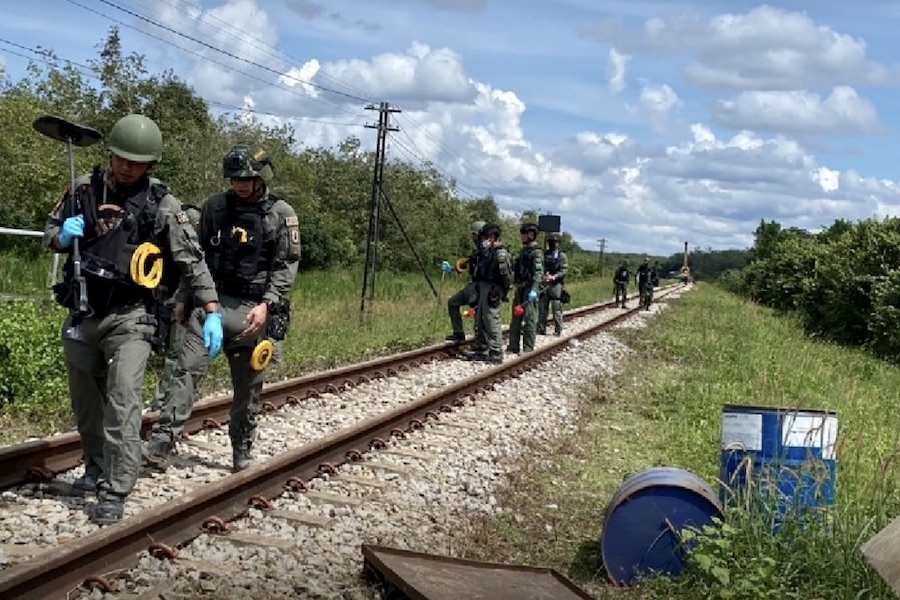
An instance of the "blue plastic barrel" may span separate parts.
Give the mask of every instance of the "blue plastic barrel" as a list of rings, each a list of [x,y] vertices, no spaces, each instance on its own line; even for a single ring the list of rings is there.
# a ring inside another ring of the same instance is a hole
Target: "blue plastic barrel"
[[[711,523],[714,517],[722,517],[722,507],[714,489],[693,473],[677,468],[655,467],[628,478],[617,491],[610,502],[603,527],[601,546],[603,563],[611,580],[621,585],[632,585],[639,577],[654,574],[677,575],[684,569],[685,550],[679,539],[679,532],[687,526],[700,528]]]
[[[721,465],[722,498],[725,505],[737,498],[760,500],[774,518],[773,523],[776,531],[790,511],[814,511],[833,505],[835,496],[836,462],[835,450],[838,430],[838,418],[836,412],[826,411],[727,405],[723,407]]]

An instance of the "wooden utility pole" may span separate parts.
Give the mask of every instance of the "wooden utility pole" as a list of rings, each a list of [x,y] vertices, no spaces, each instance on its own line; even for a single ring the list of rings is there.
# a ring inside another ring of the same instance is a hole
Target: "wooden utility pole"
[[[371,105],[365,106],[366,110],[378,110],[379,116],[377,125],[366,124],[365,127],[377,130],[377,137],[370,206],[369,223],[361,297],[360,314],[362,318],[366,310],[366,296],[368,291],[368,299],[370,308],[374,297],[375,284],[378,261],[378,246],[380,234],[379,230],[381,215],[382,184],[386,159],[386,141],[388,131],[400,131],[397,127],[389,126],[389,119],[390,113],[400,113],[399,109],[393,108],[386,102],[382,102],[377,106]]]

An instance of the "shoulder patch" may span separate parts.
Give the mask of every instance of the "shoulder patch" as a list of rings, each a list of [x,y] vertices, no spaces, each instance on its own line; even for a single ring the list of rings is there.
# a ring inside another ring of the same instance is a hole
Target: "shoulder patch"
[[[176,213],[175,217],[177,222],[181,224],[185,224],[189,222],[189,218],[186,212],[184,211],[180,211]]]
[[[295,227],[299,226],[299,218],[296,216],[290,216],[285,218],[285,223],[287,227]]]

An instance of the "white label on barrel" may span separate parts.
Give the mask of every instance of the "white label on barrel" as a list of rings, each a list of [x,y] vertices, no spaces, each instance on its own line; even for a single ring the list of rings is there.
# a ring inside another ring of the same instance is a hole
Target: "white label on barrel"
[[[836,416],[829,416],[826,420],[824,432],[824,443],[822,453],[822,458],[825,460],[833,460],[835,459],[838,430],[838,420]]]
[[[758,451],[762,449],[762,414],[742,413],[724,413],[723,417],[722,436],[722,449],[742,449],[750,451]]]
[[[829,460],[834,459],[834,450],[837,434],[837,418],[833,416],[801,414],[785,415],[782,424],[782,435],[783,445],[787,447],[797,447],[822,449],[822,459]]]

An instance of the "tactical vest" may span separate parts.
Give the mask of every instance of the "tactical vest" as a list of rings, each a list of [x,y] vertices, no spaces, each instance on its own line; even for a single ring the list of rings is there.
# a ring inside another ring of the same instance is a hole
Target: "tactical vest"
[[[501,267],[500,261],[498,257],[500,249],[506,251],[506,256],[509,256],[508,252],[503,244],[486,249],[483,254],[484,257],[485,273],[483,280],[499,286],[503,288],[504,292],[510,288],[512,282],[508,279],[514,274],[509,272],[512,266],[507,264],[507,275]]]
[[[540,249],[536,247],[523,248],[523,250],[516,259],[514,271],[514,279],[516,283],[532,283],[534,270],[535,258]]]
[[[615,277],[615,281],[624,283],[628,282],[630,278],[630,274],[626,268],[620,267],[616,272]]]
[[[114,203],[122,209],[121,221],[104,232],[100,224],[112,216],[98,204],[103,198],[97,198],[98,190],[101,195],[106,185],[103,171],[98,165],[93,171],[89,182],[75,189],[73,195],[81,209],[85,222],[84,237],[79,240],[82,272],[85,278],[89,303],[96,316],[106,316],[114,307],[153,302],[159,294],[171,295],[177,287],[180,277],[167,244],[159,244],[163,262],[163,278],[159,286],[153,290],[137,285],[131,278],[130,264],[135,251],[141,243],[155,241],[154,231],[159,205],[169,191],[166,185],[154,180],[149,180],[145,189],[133,195],[122,204]],[[69,308],[75,308],[75,298],[70,292],[74,281],[74,256],[70,253],[64,266],[63,284],[56,291],[57,302]],[[75,215],[75,208],[70,202],[67,216]]]
[[[480,248],[478,248],[468,257],[468,263],[467,270],[470,277],[473,281],[477,281],[476,277],[479,257],[480,255]]]
[[[203,240],[207,262],[218,289],[226,294],[260,301],[266,292],[267,284],[255,282],[260,274],[271,271],[276,249],[276,239],[266,240],[265,218],[279,198],[271,193],[263,200],[242,210],[237,210],[238,198],[229,191],[226,197],[226,207],[222,215],[213,215],[217,220],[213,227],[214,234],[212,239]]]
[[[649,266],[647,267],[642,266],[638,268],[638,284],[644,284],[649,282],[651,278],[651,270]]]
[[[544,254],[544,270],[546,274],[555,275],[560,272],[561,264],[561,251],[559,250],[553,251],[548,249]],[[563,278],[557,278],[554,283],[563,283]]]

